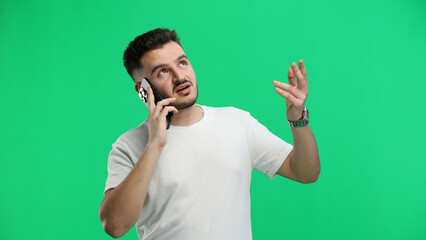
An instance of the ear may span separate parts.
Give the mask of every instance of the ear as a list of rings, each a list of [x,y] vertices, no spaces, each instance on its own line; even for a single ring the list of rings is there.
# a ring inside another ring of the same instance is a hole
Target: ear
[[[136,92],[140,93],[139,92],[139,91],[141,83],[139,82],[135,82],[135,88]]]

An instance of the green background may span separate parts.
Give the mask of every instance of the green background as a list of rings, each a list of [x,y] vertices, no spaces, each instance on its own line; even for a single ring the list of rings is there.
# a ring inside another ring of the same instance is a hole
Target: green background
[[[287,71],[291,63],[304,59],[308,73],[309,93],[307,103],[311,116],[310,124],[318,143],[322,169],[319,180],[313,184],[302,184],[280,177],[271,181],[261,173],[254,171],[251,186],[253,236],[254,240],[273,239],[426,239],[426,154],[424,140],[425,131],[426,53],[426,3],[420,0],[380,1],[224,1],[71,1],[1,0],[0,5],[0,107],[1,111],[0,220],[0,239],[111,239],[103,231],[98,213],[107,174],[107,157],[113,143],[119,135],[141,123],[147,116],[147,109],[140,101],[122,64],[122,54],[129,41],[140,34],[157,27],[175,28],[196,73],[200,92],[198,104],[213,106],[234,106],[248,111],[277,135],[291,143],[291,132],[285,120],[285,102],[275,93],[272,80],[286,81]],[[133,228],[123,239],[138,239]]]

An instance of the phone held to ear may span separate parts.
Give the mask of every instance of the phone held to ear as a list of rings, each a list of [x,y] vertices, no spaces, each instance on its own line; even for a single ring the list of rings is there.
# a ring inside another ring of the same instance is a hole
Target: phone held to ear
[[[153,91],[154,97],[154,103],[156,104],[160,101],[164,99],[153,87],[149,80],[147,78],[143,78],[140,87],[139,92],[139,96],[141,99],[145,104],[148,108],[147,97],[148,89],[149,85]],[[173,115],[173,112],[169,112],[166,117],[167,125],[166,129],[169,129]]]

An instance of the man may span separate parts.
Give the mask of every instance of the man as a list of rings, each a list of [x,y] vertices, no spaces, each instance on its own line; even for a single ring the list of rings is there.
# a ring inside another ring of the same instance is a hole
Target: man
[[[233,108],[214,108],[195,104],[198,96],[197,82],[194,71],[183,49],[175,32],[167,29],[156,29],[139,36],[130,43],[124,54],[124,65],[135,83],[135,88],[138,92],[143,78],[149,79],[153,87],[164,99],[155,104],[152,87],[148,89],[148,118],[140,126],[125,133],[114,143],[108,162],[108,175],[104,198],[98,211],[105,231],[112,237],[122,237],[135,223],[139,239],[197,239],[219,239],[224,240],[251,239],[250,198],[250,191],[251,170],[256,169],[265,173],[272,180],[277,174],[302,183],[311,183],[317,180],[320,170],[319,156],[314,137],[307,123],[307,111],[304,107],[308,91],[307,76],[303,61],[298,62],[300,69],[293,63],[288,72],[289,84],[273,81],[277,93],[286,99],[287,115],[293,136],[294,148],[271,133],[247,112]],[[174,112],[170,128],[166,131],[166,117],[169,112]]]

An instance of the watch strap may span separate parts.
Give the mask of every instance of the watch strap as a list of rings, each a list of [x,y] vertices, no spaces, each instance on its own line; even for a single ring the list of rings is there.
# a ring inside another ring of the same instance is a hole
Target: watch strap
[[[308,111],[306,107],[303,110],[302,114],[302,118],[300,120],[296,121],[292,121],[288,120],[288,123],[290,127],[305,127],[309,122]]]

